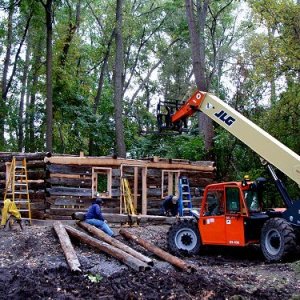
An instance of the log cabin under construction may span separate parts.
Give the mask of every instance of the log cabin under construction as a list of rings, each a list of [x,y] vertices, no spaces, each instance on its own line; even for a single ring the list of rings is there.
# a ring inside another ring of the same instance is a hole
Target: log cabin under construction
[[[129,184],[133,205],[137,213],[143,215],[159,215],[163,197],[178,193],[178,181],[181,175],[189,179],[190,191],[193,207],[199,208],[200,202],[200,192],[206,185],[214,182],[215,176],[215,167],[212,161],[194,161],[171,159],[165,159],[157,157],[147,158],[138,160],[113,157],[96,157],[84,156],[83,152],[78,155],[60,155],[45,153],[16,153],[0,152],[0,200],[3,204],[6,185],[9,175],[11,162],[14,156],[18,162],[25,158],[27,165],[28,183],[31,213],[32,218],[39,219],[69,220],[74,212],[85,211],[98,193],[104,200],[103,212],[111,214],[125,214],[122,187],[122,179],[126,178]]]

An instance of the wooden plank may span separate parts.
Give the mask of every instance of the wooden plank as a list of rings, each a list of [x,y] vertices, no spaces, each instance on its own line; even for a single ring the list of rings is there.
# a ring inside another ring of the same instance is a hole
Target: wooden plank
[[[166,162],[164,163],[160,163],[162,162],[157,163],[149,162],[147,165],[148,168],[159,169],[179,170],[186,170],[205,171],[214,171],[215,169],[215,168],[211,166],[207,166],[191,164],[184,164],[178,163],[170,164]]]
[[[134,197],[133,204],[135,208],[137,207],[137,203],[138,191],[138,174],[139,168],[135,166],[134,169],[134,180],[133,197]]]
[[[77,203],[75,204],[80,204],[91,205],[91,204],[93,201],[94,200],[89,197],[84,197],[62,196],[48,196],[45,201],[51,204],[55,204],[56,202],[56,200],[65,199],[71,199]]]
[[[77,165],[94,166],[119,166],[122,164],[135,165],[138,163],[142,165],[146,164],[142,161],[131,159],[116,158],[108,157],[75,157],[67,156],[63,157],[57,156],[53,156],[51,157],[47,157],[43,160],[47,163],[56,164]]]
[[[59,186],[55,187],[49,188],[46,189],[47,193],[49,193],[50,196],[56,195],[63,196],[75,196],[92,197],[92,193],[91,189],[81,188],[65,187]]]
[[[84,175],[68,174],[52,173],[47,172],[48,178],[50,177],[50,178],[54,177],[52,178],[91,178],[91,174],[89,175]]]
[[[161,188],[148,188],[147,191],[147,197],[151,197],[155,196],[160,197],[162,193],[161,192]],[[170,194],[169,191],[168,193]]]
[[[147,168],[143,168],[142,171],[142,214],[146,215],[147,213]]]
[[[43,160],[47,163],[64,165],[97,166],[121,166],[121,164],[132,165],[140,164],[142,166],[155,169],[177,169],[194,170],[211,171],[215,170],[215,167],[206,164],[201,166],[200,162],[197,164],[186,164],[176,163],[162,162],[154,163],[156,162],[137,160],[123,159],[119,158],[117,159],[106,157],[70,157],[72,156],[63,157],[53,156],[49,158],[47,157]]]
[[[52,176],[44,181],[47,181],[45,182],[51,184],[52,186],[59,185],[67,187],[72,187],[70,186],[77,187],[87,187],[92,188],[92,179],[90,178],[74,178],[56,177],[52,177]]]
[[[46,167],[46,171],[49,173],[69,174],[75,175],[73,174],[80,175],[92,175],[92,168],[89,166],[76,165],[72,164],[70,166],[66,160],[65,164],[47,164]]]

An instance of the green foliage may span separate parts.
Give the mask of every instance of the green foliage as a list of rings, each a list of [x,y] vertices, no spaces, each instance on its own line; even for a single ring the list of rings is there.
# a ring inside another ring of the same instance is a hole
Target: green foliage
[[[204,148],[204,144],[203,139],[199,136],[185,135],[187,134],[177,135],[173,135],[156,134],[143,137],[137,139],[130,151],[131,158],[138,158],[147,157],[158,156],[166,158],[185,159],[192,161],[198,161],[203,159],[205,153]]]
[[[300,152],[300,141],[299,137],[300,127],[300,114],[299,110],[300,106],[300,83],[291,83],[288,87],[286,92],[282,93],[279,100],[262,118],[260,122],[263,127],[265,127],[268,132],[278,139],[287,146],[294,151],[299,154]]]
[[[96,275],[92,274],[88,274],[87,276],[86,274],[87,278],[91,281],[90,282],[94,283],[98,283],[102,281],[101,280],[104,278],[99,274],[94,274]]]
[[[232,106],[296,152],[300,153],[299,83],[300,55],[299,32],[299,4],[291,0],[247,0],[254,19],[246,17],[239,23],[236,18],[239,13],[239,1],[210,1],[205,31],[207,79],[210,84],[210,91],[225,99]],[[128,154],[133,158],[156,156],[192,160],[200,160],[205,157],[203,139],[197,135],[198,129],[197,118],[190,119],[194,134],[170,135],[141,134],[156,131],[156,118],[154,110],[158,100],[185,100],[195,87],[191,59],[191,50],[184,2],[179,0],[131,1],[124,1],[123,17],[124,61],[124,80],[123,116],[125,141]],[[115,42],[111,37],[115,26],[115,1],[90,0],[87,4],[81,1],[80,16],[76,24],[76,8],[80,0],[55,1],[53,27],[53,115],[54,119],[53,134],[53,152],[77,154],[81,151],[95,155],[109,155],[114,153],[116,143],[115,138],[113,75],[114,68]],[[46,81],[45,74],[46,40],[45,31],[45,11],[40,1],[22,0],[15,9],[13,19],[13,37],[10,73],[29,12],[33,14],[27,37],[16,65],[16,72],[6,103],[0,109],[5,111],[6,151],[17,151],[20,96],[22,89],[26,90],[24,145],[26,151],[43,151],[45,147],[46,120],[45,114]],[[269,176],[261,165],[257,155],[216,124],[213,153],[217,164],[218,180],[240,180],[246,173],[252,177]],[[5,55],[6,47],[8,1],[1,1],[0,13],[0,54]],[[26,86],[22,86],[21,81],[25,65],[26,47],[29,51],[29,62]],[[266,200],[267,206],[279,202],[277,191],[270,185],[270,196]],[[104,69],[104,76],[101,96],[96,108],[95,100],[98,90],[100,74]],[[293,196],[297,197],[297,186],[282,176]],[[105,58],[108,52],[108,61],[104,67]],[[0,69],[2,75],[3,68],[1,64]]]

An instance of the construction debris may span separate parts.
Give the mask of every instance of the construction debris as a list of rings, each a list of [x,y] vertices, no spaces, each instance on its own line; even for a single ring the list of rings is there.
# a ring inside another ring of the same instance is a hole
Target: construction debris
[[[58,237],[65,256],[68,264],[72,272],[73,271],[77,271],[81,272],[80,265],[80,263],[77,256],[69,237],[62,223],[58,221],[56,222],[55,222],[53,226],[56,233]]]
[[[181,269],[187,272],[192,272],[197,271],[195,267],[186,263],[186,262],[175,256],[174,256],[158,247],[157,247],[143,239],[138,237],[134,235],[122,228],[119,232],[122,235],[126,238],[132,240],[143,247],[156,255],[164,260]]]

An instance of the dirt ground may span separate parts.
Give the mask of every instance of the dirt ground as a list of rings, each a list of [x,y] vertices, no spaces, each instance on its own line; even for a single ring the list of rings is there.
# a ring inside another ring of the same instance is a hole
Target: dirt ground
[[[126,243],[154,260],[154,265],[149,271],[137,272],[105,254],[81,244],[74,244],[82,269],[82,273],[72,273],[67,264],[60,245],[52,226],[26,226],[22,232],[16,225],[11,231],[0,230],[0,299],[233,299],[300,299],[300,261],[271,264],[265,264],[258,247],[252,247],[247,249],[225,248],[206,248],[200,256],[183,258],[197,267],[197,271],[193,273],[187,273],[177,270],[168,263],[161,260],[145,250],[123,239],[119,235],[118,239]],[[128,230],[166,250],[166,236],[168,229],[168,225],[160,226],[151,226],[133,227]],[[115,227],[113,231],[118,232],[119,227]]]

